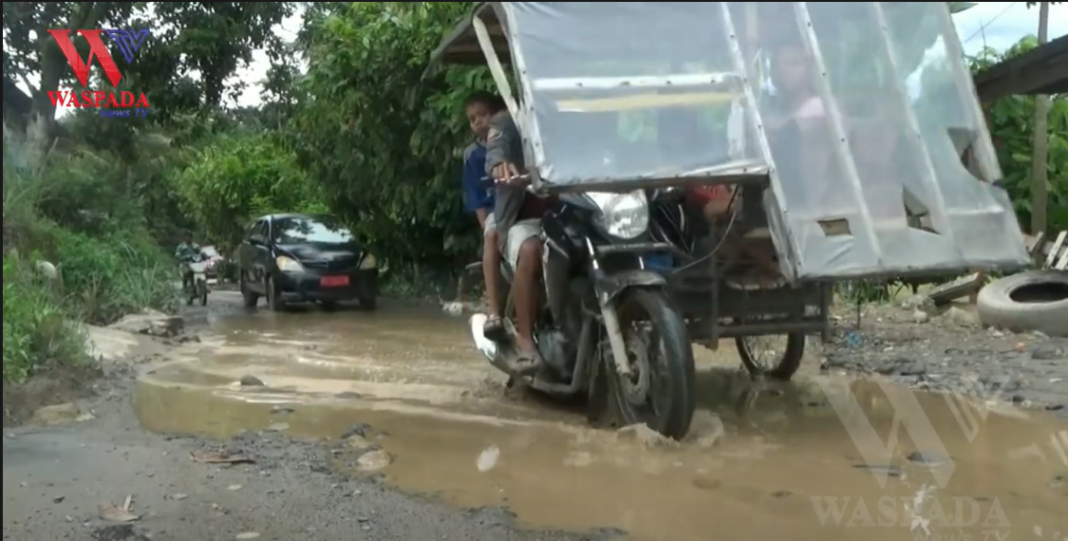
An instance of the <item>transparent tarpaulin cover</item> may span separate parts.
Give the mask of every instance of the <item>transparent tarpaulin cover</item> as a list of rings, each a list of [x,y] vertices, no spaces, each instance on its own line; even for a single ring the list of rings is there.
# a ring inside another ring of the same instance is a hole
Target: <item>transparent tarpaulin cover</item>
[[[505,5],[514,21],[512,44],[523,84],[533,97],[524,104],[540,177],[550,184],[563,185],[700,175],[712,171],[765,164],[756,148],[747,147],[744,117],[744,76],[735,67],[724,26],[723,10],[717,3],[571,2],[512,2]]]
[[[521,108],[533,160],[545,182],[561,185],[705,175],[735,168],[766,164],[775,167],[764,203],[784,273],[793,278],[852,277],[1019,266],[1029,262],[1022,235],[1006,193],[992,184],[1001,174],[946,3],[902,2],[888,3],[502,2],[508,20],[511,45],[525,101]]]

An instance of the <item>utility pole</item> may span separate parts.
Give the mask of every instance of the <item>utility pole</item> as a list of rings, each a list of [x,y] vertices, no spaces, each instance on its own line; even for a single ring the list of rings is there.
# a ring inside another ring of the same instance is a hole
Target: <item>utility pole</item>
[[[1048,115],[1049,109],[1049,95],[1037,95],[1035,99],[1035,113],[1034,122],[1032,167],[1033,195],[1032,207],[1031,234],[1036,235],[1046,231],[1047,224],[1048,198],[1048,162],[1049,140]],[[1048,26],[1049,2],[1041,2],[1039,6],[1039,18],[1038,41],[1040,47],[1048,41]]]

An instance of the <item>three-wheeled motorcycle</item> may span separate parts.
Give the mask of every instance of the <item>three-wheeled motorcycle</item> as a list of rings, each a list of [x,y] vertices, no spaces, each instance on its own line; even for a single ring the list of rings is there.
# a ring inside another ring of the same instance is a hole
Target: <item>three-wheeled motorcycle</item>
[[[715,347],[721,338],[735,338],[744,365],[754,374],[789,380],[799,365],[807,334],[826,333],[832,281],[1023,267],[1029,259],[1008,197],[996,184],[1001,174],[947,6],[943,3],[631,2],[492,2],[478,4],[434,53],[432,61],[487,66],[522,134],[532,193],[558,195],[564,204],[543,220],[545,306],[534,337],[547,365],[535,375],[510,374],[536,389],[562,395],[588,394],[592,419],[610,413],[623,422],[642,422],[673,438],[685,435],[694,406],[692,341]],[[500,359],[505,345],[486,340],[477,317],[471,322],[476,343],[496,367],[511,372]],[[765,364],[760,357],[769,350],[751,342],[751,338],[785,336],[785,344]],[[713,214],[696,194],[710,189],[728,196]]]

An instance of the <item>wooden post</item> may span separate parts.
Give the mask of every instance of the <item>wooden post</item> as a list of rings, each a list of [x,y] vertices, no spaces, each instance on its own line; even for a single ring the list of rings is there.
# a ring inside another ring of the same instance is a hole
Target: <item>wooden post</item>
[[[1032,187],[1033,200],[1032,207],[1031,234],[1035,235],[1046,231],[1047,223],[1048,199],[1048,166],[1049,134],[1048,122],[1049,104],[1049,97],[1045,95],[1037,95],[1035,99],[1035,114],[1033,126]],[[1039,12],[1038,43],[1040,47],[1048,41],[1048,24],[1049,2],[1041,2]]]

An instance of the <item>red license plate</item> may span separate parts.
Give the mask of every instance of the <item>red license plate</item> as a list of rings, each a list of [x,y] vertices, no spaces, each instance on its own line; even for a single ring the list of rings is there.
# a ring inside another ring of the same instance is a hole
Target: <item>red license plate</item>
[[[331,276],[329,277],[321,277],[321,286],[326,287],[334,287],[349,286],[349,276]]]

